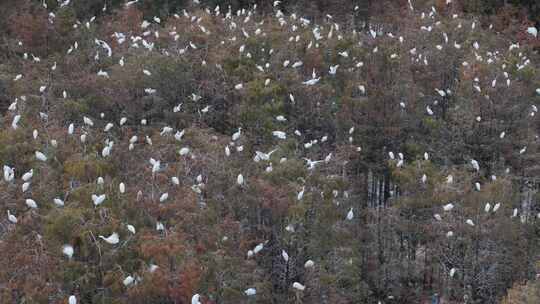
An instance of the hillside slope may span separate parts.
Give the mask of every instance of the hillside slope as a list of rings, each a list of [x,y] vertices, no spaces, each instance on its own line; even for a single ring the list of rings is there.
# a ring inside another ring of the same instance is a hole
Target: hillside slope
[[[0,269],[0,303],[243,303],[423,303],[436,294],[447,303],[498,303],[515,284],[536,278],[540,236],[538,107],[540,102],[539,38],[534,36],[531,23],[486,24],[460,12],[454,4],[422,7],[408,5],[372,18],[368,29],[353,28],[354,22],[329,15],[322,19],[305,19],[300,11],[284,13],[279,4],[264,13],[252,6],[235,12],[225,7],[191,5],[171,16],[143,16],[145,2],[119,5],[94,18],[78,19],[76,3],[44,7],[31,1],[14,3],[3,36],[0,70],[0,162],[4,172],[0,184]]]

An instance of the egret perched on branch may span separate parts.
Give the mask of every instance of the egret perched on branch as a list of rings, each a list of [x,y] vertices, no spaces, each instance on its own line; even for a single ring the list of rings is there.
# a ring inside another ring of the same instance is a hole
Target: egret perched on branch
[[[126,286],[126,287],[132,284],[135,280],[132,276],[127,276],[123,281],[124,286]]]
[[[6,182],[10,182],[14,180],[14,176],[15,172],[14,168],[12,168],[6,165],[4,165],[3,168],[4,175],[4,179]]]
[[[162,194],[161,195],[159,199],[160,202],[163,202],[167,200],[169,196],[170,195],[166,192]]]
[[[301,284],[298,282],[294,282],[292,286],[295,289],[300,291],[304,291],[305,290],[305,286]]]
[[[73,295],[71,295],[68,300],[68,304],[77,304],[77,300],[75,296]]]
[[[67,256],[70,260],[71,259],[74,253],[74,249],[71,245],[67,244],[65,245],[64,245],[62,250],[63,254]]]
[[[339,65],[334,65],[336,66],[330,66],[329,74],[334,75],[336,74],[339,67]]]
[[[94,125],[93,121],[89,118],[85,116],[83,118],[84,125],[85,124],[91,127],[92,126]]]
[[[30,180],[33,176],[33,169],[31,169],[31,170],[23,174],[22,178],[23,182],[24,180],[25,182]]]
[[[195,294],[195,296],[194,294],[191,300],[191,304],[201,304],[200,300],[200,296],[199,294]]]
[[[130,231],[132,234],[136,234],[136,230],[134,226],[129,224],[126,225],[129,232]]]
[[[297,195],[297,199],[298,201],[302,200],[302,199],[304,195],[305,187],[302,187],[302,189]]]
[[[538,36],[538,31],[536,27],[528,27],[527,32],[529,34],[535,37],[536,39]]]
[[[480,169],[478,161],[474,160],[476,159],[471,159],[471,164],[476,171],[478,172]]]
[[[54,204],[60,207],[64,206],[64,201],[58,198],[54,198],[53,200]]]
[[[240,126],[237,131],[238,132],[235,132],[232,136],[232,140],[235,141],[239,139],[241,135],[241,131],[242,129]]]
[[[21,118],[21,115],[15,115],[12,121],[11,125],[13,129],[17,129],[18,128],[18,124]]]
[[[37,209],[38,207],[37,203],[32,199],[26,199],[25,202],[28,207],[33,209]]]
[[[310,268],[314,267],[315,263],[313,262],[315,261],[309,260],[305,262],[304,267],[305,268]]]
[[[8,209],[7,211],[8,219],[11,223],[16,224],[18,221],[18,219],[12,214],[11,213]]]
[[[104,194],[99,195],[92,194],[91,198],[95,206],[98,206],[104,202],[106,198],[106,195]]]
[[[351,220],[355,217],[354,216],[353,208],[350,208],[349,212],[347,214],[346,219],[350,221]]]
[[[254,288],[250,288],[248,289],[247,289],[244,291],[245,295],[249,296],[253,296],[256,295],[256,289]]]
[[[256,254],[261,251],[264,247],[264,245],[265,244],[261,243],[257,245],[256,245],[253,250],[253,253]]]
[[[98,237],[102,239],[109,244],[114,245],[119,243],[119,237],[118,233],[114,232],[109,237],[105,237],[101,235]]]
[[[185,155],[189,154],[190,150],[188,147],[182,147],[179,151],[180,156],[187,156]]]
[[[281,139],[286,139],[286,133],[282,131],[273,131],[272,134],[273,136],[278,138]]]
[[[282,250],[282,254],[281,252],[282,258],[286,261],[284,262],[288,262],[289,258],[289,257],[288,253],[284,250]]]
[[[46,162],[47,160],[47,159],[46,155],[39,151],[35,151],[36,160],[37,159],[41,161]]]

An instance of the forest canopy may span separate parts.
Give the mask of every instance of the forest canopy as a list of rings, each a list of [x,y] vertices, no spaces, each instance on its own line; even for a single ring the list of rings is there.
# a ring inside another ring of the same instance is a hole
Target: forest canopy
[[[454,0],[354,1],[321,1],[39,0],[4,0],[0,4],[0,206],[0,303],[138,304],[283,303],[536,303],[540,297],[540,168],[538,108],[540,104],[540,5],[535,1]]]

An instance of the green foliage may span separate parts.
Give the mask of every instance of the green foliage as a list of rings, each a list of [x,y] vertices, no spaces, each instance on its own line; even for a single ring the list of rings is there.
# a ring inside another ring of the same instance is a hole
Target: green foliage
[[[34,147],[26,140],[29,129],[21,126],[16,130],[3,130],[0,134],[0,162],[4,164],[9,164],[24,168],[28,168],[34,157]]]
[[[61,109],[59,111],[63,113],[65,121],[71,121],[80,120],[83,115],[89,112],[90,108],[89,104],[83,100],[77,100],[67,99],[60,105]]]
[[[57,246],[70,243],[79,235],[78,228],[85,219],[82,210],[78,208],[66,208],[62,209],[58,209],[47,215],[45,228],[44,229],[44,235],[46,239]]]
[[[63,166],[64,179],[66,180],[75,179],[81,181],[87,181],[85,182],[95,181],[98,177],[102,177],[113,174],[115,169],[111,164],[104,160],[100,159],[91,159],[93,158],[83,159],[75,158],[66,160]]]

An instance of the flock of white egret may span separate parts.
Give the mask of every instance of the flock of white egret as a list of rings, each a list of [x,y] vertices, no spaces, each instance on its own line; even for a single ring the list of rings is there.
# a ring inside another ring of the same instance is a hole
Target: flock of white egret
[[[308,19],[299,17],[295,14],[287,16],[279,9],[280,1],[274,1],[275,19],[283,31],[291,34],[289,41],[283,41],[284,44],[305,42],[308,49],[321,47],[324,41],[336,36],[339,41],[347,34],[329,15],[324,25],[318,25]],[[417,32],[440,31],[442,43],[432,47],[437,50],[448,48],[460,49],[470,47],[475,55],[474,60],[501,66],[501,75],[489,82],[489,86],[496,87],[500,80],[507,87],[512,86],[512,79],[506,71],[506,63],[500,61],[501,53],[497,51],[484,50],[477,40],[466,46],[450,39],[451,33],[446,33],[439,27],[441,23],[435,9],[428,12],[416,12],[413,3],[409,0],[410,11],[426,22]],[[237,56],[254,57],[242,42],[253,36],[267,36],[261,22],[255,22],[256,8],[222,12],[218,5],[212,10],[207,8],[204,14],[221,19],[232,35],[220,44],[240,45]],[[157,52],[158,48],[150,38],[168,34],[174,42],[181,38],[183,29],[175,29],[166,34],[161,18],[155,17],[151,20],[145,20],[139,27],[144,31],[141,35],[115,32],[112,37],[117,45],[130,44],[130,48],[143,48],[150,52]],[[65,135],[73,137],[79,134],[78,140],[83,144],[89,139],[89,131],[102,132],[106,140],[99,156],[105,159],[114,157],[117,145],[108,135],[114,128],[122,128],[130,120],[125,116],[117,122],[105,121],[103,129],[98,127],[101,123],[95,122],[93,118],[84,116],[81,122],[71,122],[65,130]],[[342,70],[352,71],[362,69],[364,63],[351,55],[351,51],[345,49],[337,53],[347,64],[330,65],[327,71],[311,70],[311,78],[301,82],[306,86],[316,86],[326,78],[334,77]],[[17,169],[4,163],[3,178],[5,183],[20,185],[22,193],[30,193],[34,177],[34,168],[19,175]],[[7,218],[12,225],[17,225],[20,212],[31,212],[50,202],[59,209],[70,203],[69,199],[57,197],[51,202],[41,201],[28,195],[23,202],[28,208],[24,211],[7,210]],[[115,56],[115,51],[107,37],[93,37],[94,43],[98,48],[94,60],[100,61],[100,49],[104,51],[106,57],[115,59],[122,68],[130,58],[125,56]],[[26,96],[20,96],[8,107],[11,117],[11,129],[16,130],[26,119],[19,110],[26,100]],[[403,53],[390,53],[391,60],[411,60],[425,66],[429,66],[429,58],[418,49],[412,48],[406,52],[410,57],[406,58]],[[271,69],[301,69],[304,63],[298,59],[285,60],[279,67],[271,66],[268,61],[255,65],[262,75]],[[227,158],[233,153],[243,153],[243,146],[237,144],[244,134],[242,127],[238,127],[236,132],[231,135],[230,142],[222,148]],[[203,17],[184,11],[180,14],[173,14],[172,19],[188,18],[194,29],[210,36],[210,31],[202,24]],[[272,172],[272,155],[280,150],[279,145],[268,152],[256,151],[252,161],[268,163],[265,172]],[[170,126],[162,126],[160,135],[182,144],[185,130],[176,130]],[[129,151],[135,150],[143,138],[146,145],[153,145],[153,140],[149,135],[133,134],[127,144]],[[318,161],[304,157],[306,168],[311,171],[330,162],[334,159],[331,153]],[[402,46],[406,39],[388,32],[384,34],[370,29],[369,34],[358,39],[376,40],[383,35],[393,38]],[[283,130],[275,130],[270,133],[278,142],[302,134],[298,129],[290,133]],[[112,247],[121,243],[120,234],[114,231],[109,235],[99,235],[99,239]],[[87,200],[97,208],[110,198],[106,193],[93,193]],[[406,166],[406,156],[402,153],[388,152],[388,159],[395,162],[398,168]],[[197,52],[201,47],[190,40],[175,56],[181,56],[187,52]],[[442,221],[445,213],[451,212],[457,206],[449,202],[441,207],[443,212],[434,214],[436,221]],[[35,159],[40,162],[50,162],[53,156],[36,147]],[[72,245],[66,243],[60,250],[69,260],[78,254]],[[235,181],[237,187],[249,187],[250,177],[240,172]],[[152,175],[164,169],[159,159],[150,158],[149,163]],[[188,146],[183,146],[176,151],[181,158],[188,158],[197,152]],[[302,143],[306,149],[326,143],[328,136]],[[126,287],[137,284],[140,276],[133,274],[125,277],[122,282]],[[522,69],[531,64],[526,55],[520,53],[516,69]],[[250,259],[265,249],[265,243],[260,243],[246,253]],[[483,211],[495,213],[501,206],[501,202],[487,203]],[[81,27],[89,29],[95,21],[95,17],[86,22],[78,22],[73,25],[74,31]],[[294,282],[291,287],[298,293],[309,287],[309,283]],[[80,46],[76,40],[72,45],[67,46],[65,56],[73,55]],[[116,76],[112,71],[100,69],[96,76],[112,79]],[[353,221],[357,215],[351,206],[343,217],[344,221]],[[440,97],[454,94],[449,88],[433,88]],[[203,176],[199,175],[192,189],[197,192],[204,186]],[[118,186],[119,194],[135,190],[122,181]],[[475,79],[472,85],[479,95],[484,89],[481,80]],[[475,172],[480,172],[482,164],[478,160],[470,159],[470,164]],[[152,75],[152,66],[145,66],[140,71],[145,78]],[[257,296],[257,290],[249,286],[243,293],[248,297]],[[205,101],[197,92],[192,92],[189,98],[198,103]],[[33,93],[46,94],[49,87],[42,83]],[[297,201],[302,201],[308,189],[303,186],[296,196]],[[366,84],[357,84],[360,94],[365,95],[370,91]],[[232,89],[242,92],[246,86],[243,82],[230,85]],[[171,197],[167,191],[159,194],[159,202],[164,203]],[[38,64],[42,59],[25,53],[24,58]],[[274,117],[279,124],[289,121],[283,113]],[[125,229],[135,236],[138,228],[126,223]],[[168,228],[161,222],[156,220],[155,230],[163,231]],[[537,28],[528,27],[527,34],[537,38]],[[429,104],[425,107],[426,115],[434,115],[433,105]],[[160,94],[155,88],[144,88],[147,95]],[[537,113],[537,108],[533,103],[527,116],[532,117]],[[507,52],[519,51],[520,45],[512,43]],[[201,295],[195,294],[191,299],[192,304],[200,303]],[[30,75],[18,74],[12,79],[15,83]],[[170,176],[172,185],[179,185],[181,180],[176,176]],[[303,265],[307,269],[315,267],[315,261],[309,260]],[[349,129],[349,142],[352,146],[355,127]],[[283,249],[280,254],[286,263],[289,259],[289,254]],[[428,183],[429,175],[423,173],[419,183]],[[70,295],[69,304],[77,304],[77,295]],[[32,130],[32,138],[37,139],[43,136],[36,130]],[[477,182],[471,185],[477,191],[482,191],[481,183]],[[61,140],[49,139],[51,146],[57,147]],[[255,28],[252,32],[245,29],[245,25],[255,23]],[[300,28],[306,29],[312,36],[300,35]],[[272,55],[273,49],[262,50],[269,59]],[[201,109],[203,114],[213,110],[211,106],[206,106]],[[170,110],[177,113],[183,110],[181,104]],[[445,182],[452,184],[455,177],[448,175]],[[71,5],[70,0],[60,3],[61,8]],[[476,227],[472,219],[466,219],[465,224]],[[61,97],[65,99],[71,94],[64,89]],[[295,103],[295,97],[291,92],[288,97],[291,103]],[[519,154],[527,153],[527,146],[519,149]],[[58,67],[55,62],[50,68],[52,74]],[[274,80],[267,78],[264,83],[267,87]],[[136,4],[138,0],[125,3],[126,7]],[[519,211],[515,208],[510,216],[516,217]],[[448,274],[453,277],[457,269],[452,268]],[[51,11],[49,21],[54,22],[55,15]],[[287,163],[287,158],[281,157],[278,163]],[[454,231],[447,231],[446,237],[454,236]],[[425,151],[424,160],[430,160],[430,155]],[[407,104],[400,102],[400,108],[407,108]],[[40,113],[40,118],[46,118],[48,113]],[[96,184],[103,184],[104,180],[100,177]],[[511,135],[501,132],[499,138]],[[360,145],[355,145],[356,151],[362,151]],[[139,124],[146,125],[147,121],[143,118]],[[159,266],[151,265],[151,272]],[[105,120],[106,114],[101,114],[101,120]],[[465,61],[461,65],[466,66],[471,64]],[[471,30],[477,25],[472,21]],[[535,92],[540,96],[540,87]],[[460,22],[459,27],[466,26]],[[378,52],[376,47],[372,52]],[[459,18],[454,14],[453,19]]]

